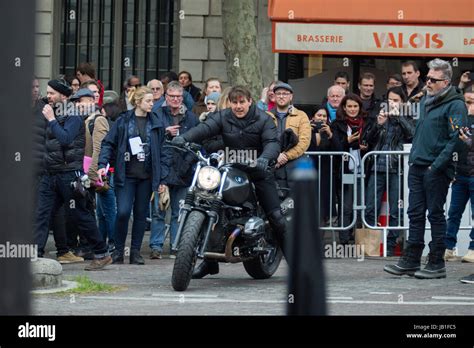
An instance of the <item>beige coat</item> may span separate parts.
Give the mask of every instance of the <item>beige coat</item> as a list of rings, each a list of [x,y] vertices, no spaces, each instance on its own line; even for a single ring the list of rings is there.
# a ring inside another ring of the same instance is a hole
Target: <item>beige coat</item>
[[[311,127],[309,119],[306,113],[294,107],[290,106],[290,111],[286,119],[285,129],[291,128],[298,137],[298,143],[292,148],[288,151],[284,152],[290,161],[301,157],[304,153],[309,147],[311,140]],[[272,112],[267,112],[273,119],[277,126],[277,118]]]
[[[92,161],[91,165],[87,174],[93,183],[94,182],[99,179],[97,174],[98,166],[98,160],[101,148],[102,141],[109,132],[109,124],[105,116],[94,113],[87,118],[85,122],[85,133],[86,139],[85,152],[85,156],[92,157]],[[93,133],[91,136],[88,125],[90,120],[91,120],[97,115],[98,115],[95,121]]]

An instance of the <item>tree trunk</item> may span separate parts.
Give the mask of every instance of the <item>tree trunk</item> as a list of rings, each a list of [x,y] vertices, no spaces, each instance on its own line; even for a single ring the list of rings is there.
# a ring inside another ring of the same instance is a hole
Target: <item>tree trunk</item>
[[[222,0],[222,11],[223,41],[227,64],[227,70],[229,81],[231,85],[242,85],[248,87],[255,101],[259,99],[262,88],[262,75],[260,61],[260,56],[257,44],[257,35],[256,28],[254,0]]]

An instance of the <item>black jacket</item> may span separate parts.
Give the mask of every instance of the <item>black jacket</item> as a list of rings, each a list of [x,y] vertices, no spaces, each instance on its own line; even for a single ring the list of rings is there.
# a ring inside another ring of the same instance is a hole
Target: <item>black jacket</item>
[[[83,171],[83,161],[85,145],[85,127],[81,117],[80,122],[80,126],[77,135],[73,135],[72,141],[61,144],[59,140],[55,137],[51,128],[53,123],[49,124],[46,130],[46,146],[45,169],[50,173],[70,171]],[[63,129],[70,118],[75,118],[74,121],[79,117],[75,115],[62,115],[56,116],[56,120]]]
[[[204,140],[220,134],[222,135],[224,145],[230,150],[243,150],[256,151],[257,156],[270,160],[276,160],[280,152],[280,144],[278,138],[276,127],[271,117],[263,111],[252,105],[244,119],[238,119],[233,113],[231,109],[225,109],[215,113],[213,117],[209,117],[206,121],[200,124],[186,133],[183,137],[186,141],[201,143]]]
[[[125,154],[129,148],[129,132],[130,120],[135,110],[130,110],[119,117],[113,125],[111,129],[103,141],[98,163],[98,168],[105,168],[107,164],[115,153],[114,182],[116,186],[123,186],[125,182],[126,172]],[[150,146],[152,159],[151,161],[152,189],[157,192],[160,184],[167,184],[167,179],[169,172],[169,165],[171,161],[170,155],[167,149],[162,147],[165,137],[165,129],[162,121],[153,111],[146,116],[150,118],[152,123],[151,128],[151,142]]]
[[[382,125],[379,125],[377,121],[366,134],[365,139],[368,143],[370,151],[399,151],[403,150],[403,144],[411,142],[414,132],[414,128],[409,119],[405,116],[397,116],[393,117],[389,117],[387,121]],[[389,170],[393,172],[398,170],[398,156],[390,155]],[[377,165],[379,171],[385,171],[386,169],[385,162],[386,156],[380,156]]]
[[[469,146],[464,146],[464,151],[461,151],[458,159],[457,163],[455,161],[455,165],[457,164],[456,173],[457,175],[466,176],[474,176],[474,145]],[[470,139],[474,140],[474,115],[468,115],[468,127],[472,134]]]
[[[44,170],[44,163],[46,152],[46,143],[45,145],[46,135],[47,122],[42,113],[42,109],[47,104],[40,99],[34,104],[33,110],[33,115],[34,119],[33,126],[33,159],[34,171],[35,175],[41,175]]]
[[[184,90],[191,94],[192,97],[195,102],[199,101],[199,100],[201,96],[201,90],[194,85],[195,84],[190,84],[190,85],[184,88]]]

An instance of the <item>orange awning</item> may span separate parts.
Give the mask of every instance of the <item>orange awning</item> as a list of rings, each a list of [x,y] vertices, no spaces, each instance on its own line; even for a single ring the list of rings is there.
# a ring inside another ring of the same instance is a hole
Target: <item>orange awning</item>
[[[399,0],[393,1],[365,0],[269,0],[268,13],[273,23],[272,38],[273,52],[291,53],[350,55],[419,56],[474,57],[474,0]]]
[[[396,0],[392,1],[380,0],[269,0],[268,7],[269,18],[274,21],[309,22],[369,23],[392,24],[423,24],[474,25],[474,0]]]

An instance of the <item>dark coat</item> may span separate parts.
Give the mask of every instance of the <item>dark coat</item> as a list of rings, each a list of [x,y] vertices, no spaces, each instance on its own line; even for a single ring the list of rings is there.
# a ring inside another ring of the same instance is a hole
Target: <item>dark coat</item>
[[[468,115],[468,127],[471,133],[471,146],[465,146],[463,151],[461,151],[457,163],[455,161],[455,165],[457,165],[456,172],[457,175],[466,176],[474,176],[474,119],[474,115]]]
[[[217,112],[211,117],[186,133],[183,137],[187,141],[200,143],[204,140],[221,134],[224,145],[230,150],[243,150],[256,151],[257,156],[270,160],[276,160],[280,152],[280,145],[278,137],[277,129],[271,117],[263,111],[252,105],[248,113],[245,118],[246,123],[242,124],[233,113],[231,109],[225,109]]]
[[[83,163],[85,144],[85,126],[82,119],[75,115],[61,115],[56,117],[56,121],[49,122],[46,132],[46,141],[45,145],[46,149],[45,164],[46,171],[50,172],[83,171]],[[67,132],[67,135],[62,142],[56,137],[51,127],[56,127],[63,130],[69,127],[70,123],[76,123],[80,124],[76,133]]]
[[[192,97],[195,102],[199,101],[199,100],[201,96],[201,90],[193,84],[190,84],[190,85],[184,88],[184,90],[188,92]]]
[[[403,150],[403,144],[411,142],[414,134],[414,128],[409,119],[405,116],[398,116],[394,117],[389,117],[387,121],[382,125],[379,125],[377,121],[366,134],[365,139],[368,143],[370,151],[399,151]],[[398,156],[392,155],[390,158],[389,169],[392,173],[398,170]],[[377,162],[378,171],[386,171],[386,164],[385,166],[386,157],[385,156],[380,156]],[[371,165],[369,169],[373,169]]]
[[[129,126],[130,120],[135,110],[131,110],[121,115],[113,125],[108,134],[103,141],[98,163],[98,168],[105,168],[115,152],[114,183],[118,186],[124,186],[126,173],[125,155],[128,150],[129,132]],[[170,170],[171,157],[169,152],[163,145],[165,138],[165,127],[161,120],[156,113],[151,112],[146,116],[150,118],[152,123],[151,130],[151,142],[150,146],[152,158],[151,160],[152,182],[152,190],[157,191],[160,184],[167,184],[167,180]]]
[[[46,103],[40,99],[34,104],[33,110],[33,115],[34,119],[33,126],[33,152],[32,150],[34,170],[35,175],[41,175],[44,170],[44,163],[46,152],[46,146],[45,142],[46,138],[47,121],[42,114],[42,110]]]
[[[409,159],[409,163],[424,166],[431,166],[433,169],[445,172],[450,178],[454,177],[455,170],[453,160],[453,153],[459,151],[463,151],[465,147],[459,138],[459,134],[455,126],[461,127],[467,125],[467,111],[462,94],[455,87],[451,86],[439,96],[436,97],[433,103],[427,105],[428,98],[426,96],[421,99],[420,104],[420,117],[417,122],[412,148]]]
[[[185,153],[175,149],[171,148],[169,150],[171,154],[171,160],[167,183],[171,185],[186,187],[190,185],[192,181],[194,164],[196,163],[195,157],[189,153]],[[181,135],[185,134],[191,129],[199,124],[199,119],[195,114],[187,110],[179,123],[180,126],[179,133]],[[158,112],[158,116],[162,121],[165,128],[173,125],[173,117],[171,114],[169,107],[161,107]],[[166,134],[166,139],[171,140],[170,134]]]

